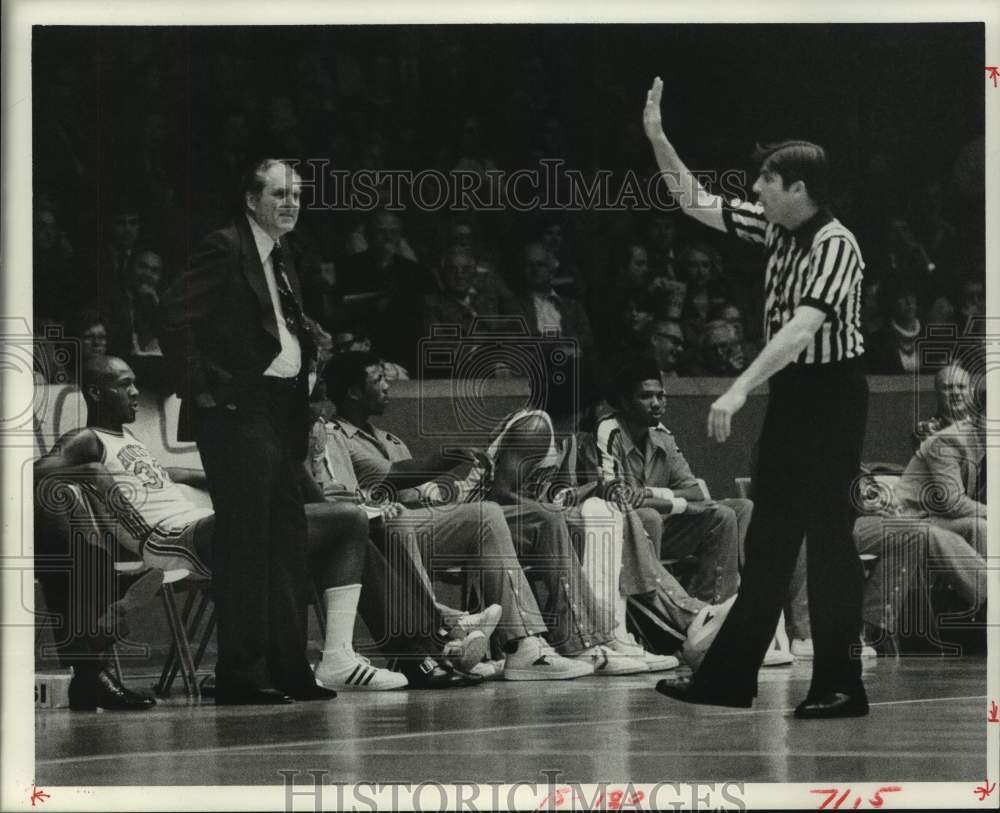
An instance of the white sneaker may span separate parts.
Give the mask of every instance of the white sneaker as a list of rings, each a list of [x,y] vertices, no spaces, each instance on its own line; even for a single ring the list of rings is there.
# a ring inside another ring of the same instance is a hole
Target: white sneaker
[[[503,676],[504,680],[519,681],[550,680],[566,680],[594,674],[594,670],[591,664],[560,656],[547,642],[537,636],[531,636],[521,640],[516,651],[506,656]]]
[[[704,657],[722,626],[736,599],[735,595],[720,605],[708,605],[703,608],[689,626],[686,635],[682,650],[683,659],[695,670],[699,667]]]
[[[771,645],[767,651],[762,662],[762,666],[767,667],[788,665],[794,663],[795,659],[791,653],[779,648],[773,640]]]
[[[452,631],[452,636],[457,639],[476,630],[481,631],[488,641],[500,622],[502,615],[502,606],[498,604],[492,604],[479,613],[473,614],[465,614],[458,619]]]
[[[488,638],[480,629],[475,629],[458,640],[451,640],[445,643],[442,655],[450,660],[460,671],[468,672],[485,657],[488,649]]]
[[[408,684],[408,680],[403,674],[389,670],[372,666],[371,660],[352,651],[341,652],[339,657],[332,657],[328,660],[325,652],[323,658],[317,666],[315,672],[316,679],[324,687],[341,691],[361,690],[366,691],[384,691],[405,688]]]
[[[502,679],[505,667],[505,659],[497,660],[486,660],[476,664],[468,671],[472,674],[480,676],[485,680],[493,680]]]
[[[791,641],[790,650],[796,660],[811,660],[814,656],[814,652],[813,643],[810,637],[805,639],[794,639]]]
[[[608,644],[608,648],[620,655],[646,663],[648,672],[665,671],[679,667],[679,658],[668,655],[660,655],[649,652],[636,642],[634,636],[628,632],[625,639],[617,638]]]
[[[591,664],[595,675],[604,676],[618,676],[642,673],[649,671],[644,661],[622,655],[605,645],[595,645],[578,654],[571,656],[573,660]]]

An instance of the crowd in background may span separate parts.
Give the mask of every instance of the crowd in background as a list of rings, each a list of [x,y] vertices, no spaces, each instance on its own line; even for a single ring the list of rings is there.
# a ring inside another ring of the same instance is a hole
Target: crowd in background
[[[546,51],[542,34],[502,33],[494,47],[503,54],[503,71],[479,71],[486,33],[439,26],[418,32],[405,27],[373,27],[336,38],[290,29],[277,38],[276,55],[260,61],[261,34],[248,29],[230,30],[228,47],[213,49],[209,30],[145,29],[126,37],[81,30],[35,34],[33,323],[40,342],[39,376],[50,381],[73,380],[77,353],[108,352],[130,359],[147,382],[157,380],[159,295],[201,236],[239,212],[238,169],[258,153],[325,160],[336,170],[463,170],[480,174],[538,168],[540,159],[557,159],[588,176],[610,169],[612,191],[631,173],[644,180],[654,169],[639,123],[642,83],[634,84],[627,71],[588,73],[588,93],[564,82],[593,40],[570,36],[564,48]],[[333,337],[334,351],[371,348],[388,360],[395,378],[463,374],[428,362],[426,339],[520,330],[570,341],[581,367],[599,380],[625,357],[649,353],[666,376],[734,376],[748,365],[761,345],[763,296],[760,263],[753,252],[674,213],[633,205],[548,211],[427,211],[379,186],[374,206],[334,209],[306,205],[293,235],[308,308]],[[864,160],[846,164],[833,210],[859,237],[866,267],[863,308],[869,372],[889,375],[924,371],[924,342],[961,344],[982,331],[985,303],[982,143],[973,129],[932,145],[940,150],[917,171],[874,138]],[[754,133],[728,133],[694,151],[706,163],[748,153]],[[519,374],[500,362],[476,374]],[[859,152],[858,140],[835,134],[834,140]],[[294,74],[295,82],[277,81],[274,74]]]

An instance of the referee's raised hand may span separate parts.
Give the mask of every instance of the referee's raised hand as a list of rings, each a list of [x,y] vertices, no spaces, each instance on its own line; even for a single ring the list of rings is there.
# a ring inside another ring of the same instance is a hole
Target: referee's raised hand
[[[643,122],[645,133],[650,140],[664,135],[661,116],[661,102],[663,83],[660,77],[656,77],[648,93],[643,114]]]
[[[731,387],[726,393],[721,396],[711,405],[707,422],[707,435],[719,442],[724,442],[729,436],[731,429],[731,417],[742,408],[746,401],[746,393],[735,387]]]

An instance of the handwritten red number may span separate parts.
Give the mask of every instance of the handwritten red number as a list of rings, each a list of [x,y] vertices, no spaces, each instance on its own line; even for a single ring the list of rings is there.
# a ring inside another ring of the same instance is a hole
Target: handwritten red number
[[[30,799],[32,807],[35,807],[36,802],[43,803],[51,796],[34,785],[32,787],[32,793]]]
[[[996,66],[986,66],[985,69],[988,73],[987,78],[992,79],[995,88],[998,86],[998,75],[1000,75],[1000,67]]]
[[[996,782],[990,784],[987,778],[982,786],[976,787],[973,792],[979,796],[979,801],[982,801],[993,793],[996,787]]]
[[[825,809],[836,796],[838,792],[838,789],[814,789],[809,792],[819,794],[827,794],[827,798],[823,802],[818,809],[821,810]]]
[[[989,723],[1000,723],[1000,718],[998,718],[998,713],[999,709],[996,700],[992,700],[990,706],[990,712],[987,721]]]
[[[877,790],[874,797],[868,801],[872,807],[881,808],[885,801],[880,794],[886,793],[899,792],[903,789],[898,786],[883,786]]]

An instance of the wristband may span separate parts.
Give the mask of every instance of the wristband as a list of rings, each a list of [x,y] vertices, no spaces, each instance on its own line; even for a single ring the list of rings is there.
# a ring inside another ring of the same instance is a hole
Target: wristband
[[[657,499],[666,500],[675,500],[674,493],[671,488],[657,487],[648,487],[649,496]]]

